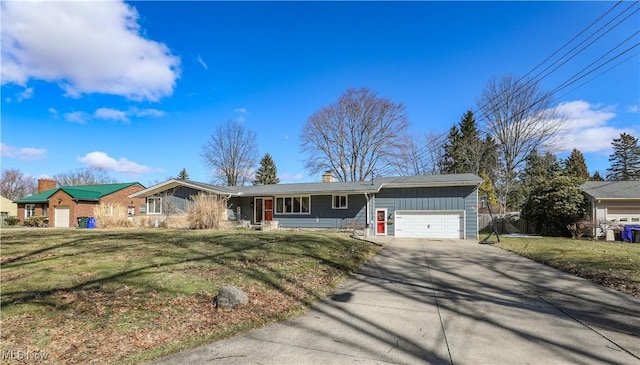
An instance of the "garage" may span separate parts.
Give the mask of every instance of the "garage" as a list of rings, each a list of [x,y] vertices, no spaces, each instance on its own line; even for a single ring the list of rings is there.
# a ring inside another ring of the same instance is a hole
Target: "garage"
[[[395,237],[402,237],[429,238],[464,238],[464,211],[450,211],[444,212],[440,211],[436,212],[432,211],[395,211]]]
[[[637,224],[640,220],[640,208],[632,207],[607,207],[606,220],[612,220],[626,224],[632,223]]]
[[[66,228],[70,227],[70,211],[69,207],[56,207],[55,210],[55,219],[54,226],[58,228]]]

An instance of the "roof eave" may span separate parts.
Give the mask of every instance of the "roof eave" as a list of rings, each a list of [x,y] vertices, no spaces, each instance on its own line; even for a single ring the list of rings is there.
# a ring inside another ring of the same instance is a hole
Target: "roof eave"
[[[210,188],[206,188],[200,185],[194,184],[186,180],[171,179],[164,182],[140,191],[129,195],[130,198],[143,198],[154,195],[167,190],[175,187],[182,186],[188,187],[197,190],[206,191],[222,195],[232,195],[230,196],[239,195],[236,193],[223,191]]]

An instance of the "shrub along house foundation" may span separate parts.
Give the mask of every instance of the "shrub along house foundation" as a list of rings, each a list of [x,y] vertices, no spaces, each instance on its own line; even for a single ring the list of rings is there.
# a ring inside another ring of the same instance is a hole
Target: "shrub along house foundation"
[[[16,201],[18,208],[18,216],[21,225],[27,219],[36,216],[45,216],[48,220],[48,226],[61,228],[74,227],[78,225],[77,218],[93,216],[94,208],[101,203],[110,206],[117,204],[124,206],[131,217],[140,214],[140,206],[145,204],[145,199],[139,198],[132,198],[128,196],[142,190],[144,186],[136,182],[129,183],[68,186],[57,187],[55,181],[43,179],[38,181],[38,193]]]
[[[363,230],[366,235],[388,235],[402,237],[477,239],[478,215],[478,188],[483,179],[471,174],[433,175],[398,177],[382,177],[360,182],[336,182],[326,173],[321,183],[280,184],[232,187],[219,186],[187,180],[172,179],[132,194],[131,198],[146,199],[146,215],[162,217],[169,201],[169,206],[181,211],[186,211],[191,196],[201,192],[217,194],[228,198],[228,219],[248,222],[249,224],[267,227],[339,229],[350,228]]]

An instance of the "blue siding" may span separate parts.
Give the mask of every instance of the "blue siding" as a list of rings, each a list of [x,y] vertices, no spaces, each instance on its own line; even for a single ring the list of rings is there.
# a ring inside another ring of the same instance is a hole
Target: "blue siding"
[[[387,215],[393,217],[396,210],[428,210],[439,211],[465,211],[465,237],[468,239],[477,239],[477,209],[477,188],[466,186],[464,187],[409,188],[391,188],[383,189],[376,195],[374,205],[376,209],[387,208]],[[392,224],[387,227],[387,235],[395,235],[395,226]]]
[[[278,221],[279,226],[290,228],[346,228],[356,224],[364,226],[365,222],[365,208],[366,200],[363,194],[348,195],[348,209],[332,209],[332,195],[325,195],[311,196],[311,205],[310,214],[279,214],[274,212],[273,220]],[[252,205],[254,201],[253,197],[235,197],[230,199],[229,203],[230,209],[236,210],[237,205],[241,207],[242,219],[254,221],[254,208]],[[274,201],[275,206],[275,196]]]

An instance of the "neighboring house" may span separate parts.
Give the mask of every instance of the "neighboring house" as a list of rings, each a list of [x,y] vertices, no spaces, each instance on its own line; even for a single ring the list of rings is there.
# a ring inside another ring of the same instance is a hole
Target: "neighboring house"
[[[360,228],[368,235],[394,235],[398,237],[456,238],[477,239],[477,226],[478,188],[483,179],[472,174],[438,175],[402,177],[383,177],[361,182],[334,182],[332,176],[325,174],[322,182],[231,187],[218,186],[186,180],[169,180],[131,195],[132,198],[147,198],[147,215],[161,215],[167,199],[179,211],[186,211],[190,197],[201,192],[220,194],[229,198],[229,219],[245,220],[254,225],[276,220],[280,227],[293,228]]]
[[[581,187],[588,201],[587,213],[593,221],[595,227],[604,222],[612,222],[618,225],[640,225],[640,181],[606,181],[602,182],[594,181],[587,181]],[[608,232],[597,231],[594,233],[598,236],[606,234],[607,240],[613,240],[613,232],[609,229]]]
[[[0,196],[0,216],[2,220],[6,217],[13,216],[13,217],[17,216],[17,204],[11,200],[2,196]]]
[[[128,196],[142,190],[146,187],[136,182],[115,184],[85,185],[56,187],[55,180],[38,180],[38,193],[16,201],[18,208],[17,215],[21,222],[33,216],[48,216],[48,227],[77,227],[77,217],[90,217],[94,215],[93,210],[99,203],[112,204],[120,204],[126,207],[130,216],[140,214],[139,206],[145,204],[145,199],[133,199]]]

